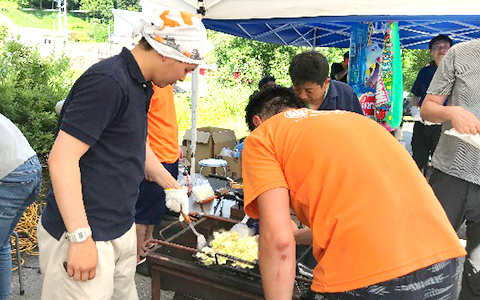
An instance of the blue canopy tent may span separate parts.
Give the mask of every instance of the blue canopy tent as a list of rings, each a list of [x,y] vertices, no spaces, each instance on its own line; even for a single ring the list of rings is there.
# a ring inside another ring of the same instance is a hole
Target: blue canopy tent
[[[480,1],[476,0],[354,0],[331,1],[311,0],[294,1],[287,0],[141,0],[144,9],[151,9],[158,5],[185,10],[198,15],[202,18],[206,27],[210,29],[242,37],[269,43],[314,47],[349,47],[350,28],[357,22],[375,22],[398,21],[401,46],[407,49],[423,49],[428,48],[428,41],[433,37],[441,33],[449,35],[457,42],[480,38]],[[373,37],[382,40],[380,34]]]
[[[480,38],[480,15],[472,15],[439,16],[431,15],[423,15],[421,16],[340,16],[310,17],[304,18],[229,20],[203,19],[205,26],[210,29],[242,37],[264,42],[277,44],[314,47],[337,47],[348,48],[350,44],[350,32],[352,25],[361,22],[375,22],[398,21],[401,48],[410,49],[426,49],[431,38],[439,34],[447,34],[456,42],[460,42]],[[381,42],[384,34],[374,34],[371,39]]]
[[[480,0],[344,0],[340,1],[308,0],[295,1],[287,0],[141,0],[142,11],[150,11],[160,6],[185,10],[197,15],[203,19],[205,26],[209,29],[259,41],[278,44],[313,47],[341,47],[348,48],[350,44],[350,36],[352,25],[362,22],[374,22],[374,28],[382,28],[382,22],[398,21],[401,48],[410,49],[427,49],[429,40],[439,34],[447,34],[456,42],[460,42],[480,38]],[[198,96],[198,74],[194,73],[192,84],[192,125],[191,174],[195,172],[196,113]],[[383,31],[372,34],[372,41],[383,42]]]

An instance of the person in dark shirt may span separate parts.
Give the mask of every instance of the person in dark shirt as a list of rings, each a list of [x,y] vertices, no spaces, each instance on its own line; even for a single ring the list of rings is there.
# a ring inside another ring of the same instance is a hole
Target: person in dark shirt
[[[289,67],[289,72],[293,85],[293,89],[296,95],[312,110],[342,110],[355,112],[363,115],[364,114],[358,99],[353,89],[348,85],[342,82],[332,80],[328,77],[329,67],[327,59],[321,53],[314,51],[309,51],[296,55],[292,60]]]
[[[419,108],[412,110],[417,111],[421,107],[431,81],[440,63],[445,55],[452,45],[452,41],[447,35],[438,35],[429,42],[429,46],[430,52],[434,60],[426,66],[420,70],[410,92],[414,95],[412,105]],[[438,143],[441,133],[441,124],[427,124],[422,120],[417,120],[414,125],[412,140],[411,142],[413,157],[419,168],[426,173],[425,167],[427,166],[430,156],[432,156]],[[447,100],[443,105],[446,105]]]
[[[188,194],[160,163],[147,143],[147,113],[152,92],[152,83],[162,87],[181,81],[201,63],[210,47],[206,35],[206,30],[200,19],[186,12],[171,9],[151,12],[143,16],[133,33],[142,35],[140,42],[130,51],[124,48],[120,54],[101,61],[89,68],[75,83],[66,99],[61,112],[58,131],[48,161],[53,189],[53,198],[49,199],[38,226],[37,234],[40,251],[40,267],[44,277],[42,295],[43,300],[84,299],[94,300],[107,299],[138,299],[134,279],[137,256],[136,238],[134,218],[140,183],[145,176],[169,191],[166,196],[167,207],[173,207],[172,202],[176,202],[188,211]]]
[[[349,52],[346,52],[343,57],[345,59],[340,63],[333,63],[331,69],[331,73],[330,78],[336,80],[346,83],[347,83],[348,73],[349,56]]]

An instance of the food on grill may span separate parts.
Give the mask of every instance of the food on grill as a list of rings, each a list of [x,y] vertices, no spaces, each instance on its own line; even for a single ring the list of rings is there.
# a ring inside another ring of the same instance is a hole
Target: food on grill
[[[244,237],[240,237],[238,233],[234,231],[227,231],[223,232],[214,232],[213,237],[214,237],[209,246],[202,248],[201,252],[199,252],[195,255],[206,265],[216,264],[215,253],[225,254],[242,260],[251,262],[252,264],[245,263],[218,255],[218,263],[221,264],[231,263],[232,266],[238,266],[242,268],[253,268],[255,262],[258,258],[258,236]]]

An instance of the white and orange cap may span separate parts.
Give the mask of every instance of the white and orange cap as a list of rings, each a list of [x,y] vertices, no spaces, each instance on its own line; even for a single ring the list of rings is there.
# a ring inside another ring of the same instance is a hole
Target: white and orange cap
[[[142,35],[147,41],[159,54],[182,62],[194,64],[200,64],[208,52],[213,48],[207,38],[206,30],[201,20],[193,14],[183,11],[165,8],[161,10],[157,10],[146,13],[141,17],[140,24],[135,27],[133,31],[133,36]]]

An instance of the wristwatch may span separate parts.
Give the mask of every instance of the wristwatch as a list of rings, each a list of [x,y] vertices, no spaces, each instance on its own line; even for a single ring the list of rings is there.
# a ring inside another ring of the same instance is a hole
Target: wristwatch
[[[74,231],[71,233],[69,233],[67,232],[65,237],[69,242],[78,243],[85,241],[90,235],[91,237],[92,232],[90,227],[87,227],[83,228],[78,228]]]

